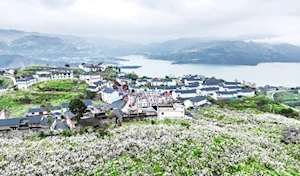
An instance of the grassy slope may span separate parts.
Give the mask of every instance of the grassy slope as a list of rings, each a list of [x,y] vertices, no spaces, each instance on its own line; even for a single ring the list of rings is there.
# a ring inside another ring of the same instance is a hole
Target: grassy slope
[[[38,83],[28,90],[21,90],[14,92],[8,92],[0,96],[0,102],[1,108],[11,108],[11,117],[19,117],[23,115],[27,112],[29,108],[36,107],[40,107],[44,103],[48,102],[54,105],[59,105],[63,102],[69,101],[80,94],[83,94],[85,89],[88,85],[86,83],[80,84],[74,80],[61,80],[57,81],[51,81]]]
[[[292,91],[282,92],[275,93],[274,98],[277,101],[290,106],[292,107],[296,107],[299,108],[300,106],[300,94]]]
[[[109,130],[109,136],[99,137],[94,134],[87,134],[69,137],[50,137],[36,141],[21,139],[0,139],[0,165],[4,169],[0,171],[0,175],[13,175],[17,173],[27,174],[46,173],[52,173],[64,175],[87,175],[91,174],[106,175],[164,175],[197,175],[201,174],[210,175],[216,174],[225,175],[300,175],[300,148],[296,145],[286,145],[281,142],[281,134],[283,129],[299,125],[299,121],[277,115],[267,114],[255,114],[212,108],[201,110],[194,121],[172,120],[126,123],[123,127]],[[11,167],[25,169],[18,170]],[[13,162],[13,165],[8,165]]]

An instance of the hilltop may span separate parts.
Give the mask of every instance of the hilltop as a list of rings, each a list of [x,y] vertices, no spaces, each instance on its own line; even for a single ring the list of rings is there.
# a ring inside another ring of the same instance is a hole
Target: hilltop
[[[82,134],[74,134],[70,137],[57,136],[47,137],[34,137],[18,136],[11,138],[4,137],[0,138],[0,157],[1,175],[41,174],[82,175],[118,175],[122,174],[143,175],[151,174],[160,175],[166,174],[173,175],[197,175],[201,174],[208,175],[300,175],[299,160],[299,144],[289,143],[283,143],[283,132],[287,130],[300,125],[298,120],[271,114],[254,114],[249,112],[237,111],[215,108],[201,110],[193,120],[154,120],[124,123],[123,127],[115,128],[109,128],[105,134],[101,131]]]
[[[66,63],[72,64],[84,62],[97,61],[112,61],[116,62],[122,59],[116,57],[135,54],[147,56],[152,59],[167,60],[173,61],[176,64],[184,64],[189,63],[243,65],[256,65],[260,63],[273,62],[299,62],[300,47],[288,44],[276,44],[260,43],[242,40],[223,40],[199,38],[184,38],[157,43],[152,43],[145,45],[117,40],[98,37],[92,38],[87,38],[67,35],[51,34],[46,34],[35,32],[28,32],[13,30],[0,30],[0,59],[1,67],[24,67],[24,66],[41,64],[45,65],[48,64],[61,66]]]

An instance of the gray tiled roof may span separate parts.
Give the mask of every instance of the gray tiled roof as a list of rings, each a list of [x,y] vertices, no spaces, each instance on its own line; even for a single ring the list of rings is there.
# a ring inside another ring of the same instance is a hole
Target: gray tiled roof
[[[92,103],[93,105],[92,100],[83,100],[82,102],[87,106],[92,105]]]
[[[106,88],[102,91],[105,93],[109,93],[110,94],[114,92],[115,90],[111,88]]]
[[[28,113],[34,113],[38,112],[41,113],[45,111],[43,108],[32,108],[28,110]]]
[[[197,102],[201,101],[206,100],[206,97],[202,96],[198,96],[188,99],[193,102]]]

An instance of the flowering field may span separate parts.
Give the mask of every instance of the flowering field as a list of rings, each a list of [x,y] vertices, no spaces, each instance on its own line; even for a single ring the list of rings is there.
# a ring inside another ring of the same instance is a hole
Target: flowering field
[[[200,112],[193,121],[175,120],[166,120],[129,123],[119,128],[109,130],[107,136],[101,136],[97,133],[89,133],[69,137],[55,136],[42,139],[20,137],[8,138],[0,137],[0,175],[300,175],[300,144],[285,144],[281,142],[283,129],[289,128],[300,125],[299,121],[293,119],[271,114],[254,114],[215,109],[208,109]]]

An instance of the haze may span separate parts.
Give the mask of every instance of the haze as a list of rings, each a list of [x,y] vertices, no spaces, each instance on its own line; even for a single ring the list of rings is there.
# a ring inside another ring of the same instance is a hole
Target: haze
[[[34,31],[46,33],[65,34],[87,37],[103,37],[142,43],[157,42],[171,39],[187,37],[222,38],[231,39],[249,39],[266,42],[285,42],[300,45],[300,1],[296,0],[289,0],[287,1],[277,0],[168,0],[59,0],[0,0],[0,28],[5,29],[13,29],[29,31]]]

